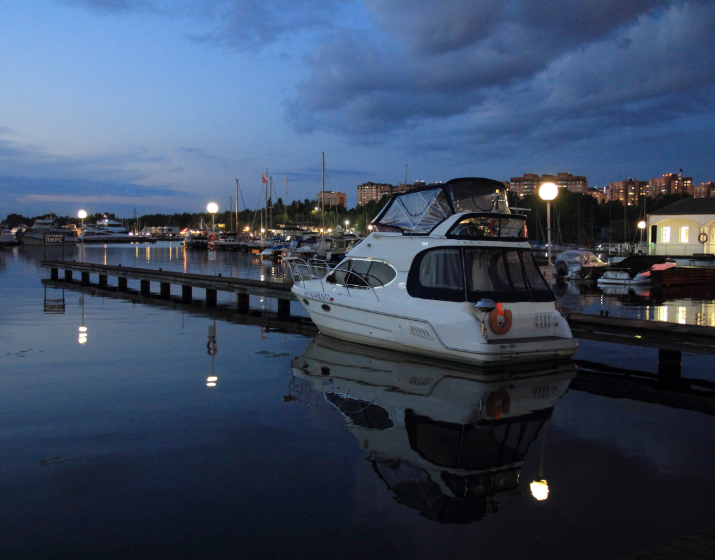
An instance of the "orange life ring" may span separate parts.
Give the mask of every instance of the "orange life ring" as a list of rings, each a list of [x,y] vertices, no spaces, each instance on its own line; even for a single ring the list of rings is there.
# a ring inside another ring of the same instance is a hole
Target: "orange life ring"
[[[509,310],[504,310],[501,303],[497,303],[496,308],[489,313],[489,328],[496,334],[506,334],[510,329],[512,325],[512,312]]]
[[[217,246],[218,242],[218,236],[214,233],[210,233],[207,240],[208,248],[211,250],[215,250]]]
[[[507,414],[509,413],[510,403],[510,396],[504,389],[500,389],[489,394],[486,405],[487,417],[497,420],[501,417],[502,413]]]
[[[702,244],[703,244],[707,243],[709,238],[707,233],[703,232],[701,232],[698,236],[698,242]]]

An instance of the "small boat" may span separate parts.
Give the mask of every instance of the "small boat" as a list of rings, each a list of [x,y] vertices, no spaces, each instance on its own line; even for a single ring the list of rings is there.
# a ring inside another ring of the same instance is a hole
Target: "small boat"
[[[15,237],[13,234],[11,229],[2,229],[0,232],[0,248],[3,248],[8,245],[15,243]]]
[[[651,273],[655,271],[661,271],[675,268],[676,264],[661,256],[633,256],[628,257],[613,265],[606,271],[602,277],[597,280],[598,285],[606,285],[611,284],[628,285],[649,284],[652,280]]]
[[[569,250],[558,254],[555,263],[555,270],[559,278],[582,279],[596,279],[604,274],[610,264],[601,260],[591,251],[583,250]]]
[[[316,264],[293,258],[288,260],[294,280],[293,292],[322,333],[353,342],[481,365],[502,361],[550,360],[575,354],[578,345],[557,306],[555,296],[539,271],[528,243],[524,216],[510,213],[503,183],[489,179],[465,178],[419,188],[393,197],[372,222],[372,233],[353,247],[335,268],[326,263]]]
[[[355,235],[349,234],[344,236],[328,237],[322,237],[318,239],[316,250],[316,257],[329,262],[333,262],[341,260],[356,244],[360,242],[362,238]]]

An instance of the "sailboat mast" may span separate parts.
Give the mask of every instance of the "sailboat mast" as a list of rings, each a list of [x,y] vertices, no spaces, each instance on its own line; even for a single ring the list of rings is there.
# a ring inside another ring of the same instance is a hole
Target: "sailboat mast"
[[[271,176],[270,181],[270,195],[269,200],[270,198],[269,215],[269,225],[268,229],[272,229],[273,228],[272,215],[272,210],[274,203],[272,200],[273,190],[273,180]]]
[[[238,234],[239,230],[238,215],[238,202],[239,190],[238,179],[236,179],[236,190],[235,211],[235,215],[236,233]]]
[[[324,205],[325,183],[325,156],[323,151],[322,154],[322,183],[321,206],[321,232],[324,236],[324,209],[325,203]]]

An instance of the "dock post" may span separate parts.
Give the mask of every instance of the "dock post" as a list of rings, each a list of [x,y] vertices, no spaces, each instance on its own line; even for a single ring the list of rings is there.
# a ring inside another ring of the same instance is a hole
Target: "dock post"
[[[51,268],[50,271],[50,276],[51,280],[58,280],[58,269],[56,268]]]
[[[681,351],[673,350],[659,349],[658,374],[658,381],[662,388],[677,388],[681,380],[681,371],[682,355]]]
[[[107,286],[107,275],[100,274],[99,277],[99,286],[102,288],[106,288]]]
[[[66,269],[64,272],[64,280],[68,282],[72,281],[73,277],[73,275],[72,270]]]
[[[192,286],[188,285],[182,285],[182,303],[191,303],[192,301]]]
[[[160,295],[161,299],[170,299],[171,296],[170,291],[170,287],[171,287],[170,283],[163,283],[163,281],[160,285]]]
[[[127,278],[123,277],[118,277],[118,291],[121,292],[126,292],[128,288],[127,285]]]
[[[290,318],[290,299],[278,299],[278,318],[281,319],[286,320]]]
[[[150,287],[150,281],[148,280],[141,280],[140,283],[140,291],[141,295],[150,295],[151,292]]]
[[[249,295],[241,293],[236,293],[237,299],[237,309],[238,313],[245,314],[249,312]]]
[[[217,290],[213,289],[206,288],[206,305],[209,306],[216,306],[217,304]]]
[[[90,273],[88,272],[81,272],[81,284],[84,286],[89,286],[90,284]]]

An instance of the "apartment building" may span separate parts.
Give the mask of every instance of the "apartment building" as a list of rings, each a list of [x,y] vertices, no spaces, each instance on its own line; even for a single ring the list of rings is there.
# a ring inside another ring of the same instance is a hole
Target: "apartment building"
[[[508,184],[510,191],[514,192],[520,197],[534,194],[538,194],[538,190],[543,183],[552,182],[563,188],[571,192],[586,194],[588,193],[588,182],[586,176],[575,176],[570,173],[560,172],[555,175],[547,174],[540,176],[536,174],[530,173],[525,174],[521,177],[512,177]]]
[[[692,196],[696,198],[706,198],[715,197],[715,182],[709,182],[707,183],[703,183],[698,186],[694,186],[692,190]]]
[[[426,185],[425,181],[418,181],[412,184],[407,184],[401,183],[396,186],[390,184],[367,182],[357,186],[357,194],[358,206],[363,206],[372,201],[379,202],[384,195],[400,194]]]
[[[646,193],[649,187],[649,182],[636,180],[629,178],[623,181],[612,182],[605,189],[607,201],[619,201],[623,204],[628,205],[636,205]]]
[[[654,197],[673,194],[693,194],[693,181],[692,177],[683,177],[677,174],[665,174],[661,177],[654,178],[649,180],[649,185],[647,191],[646,196]]]
[[[328,208],[336,206],[342,206],[346,207],[346,194],[341,192],[333,191],[325,191],[324,196],[324,207]],[[321,191],[316,195],[316,199],[319,205],[323,199],[323,192]]]

